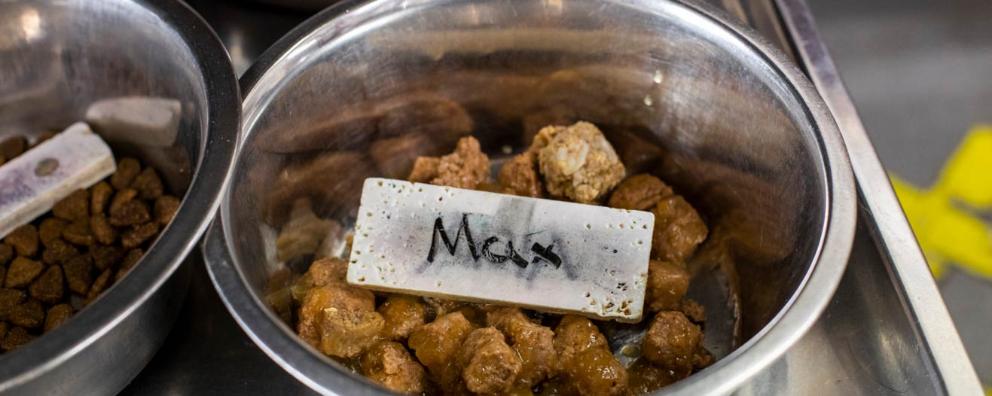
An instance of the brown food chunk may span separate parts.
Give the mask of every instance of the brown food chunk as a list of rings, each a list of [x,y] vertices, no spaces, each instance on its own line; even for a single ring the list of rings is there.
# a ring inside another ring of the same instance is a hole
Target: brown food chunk
[[[69,221],[82,220],[88,218],[89,214],[89,196],[87,190],[81,189],[74,192],[54,205],[52,209],[52,214],[57,217]]]
[[[377,140],[372,143],[369,149],[369,154],[376,166],[388,178],[402,178],[409,175],[418,156],[433,155],[438,155],[442,153],[441,149],[442,145],[427,135],[416,133],[411,133],[396,137]]]
[[[440,163],[440,158],[434,157],[418,157],[414,162],[412,169],[407,179],[412,182],[428,183],[436,177],[437,177]]]
[[[693,365],[693,355],[697,350],[702,339],[702,334],[699,327],[689,321],[683,313],[676,311],[664,311],[657,314],[653,320],[644,338],[642,350],[643,357],[660,366],[677,372],[690,371]]]
[[[283,226],[276,240],[277,258],[281,261],[287,261],[297,257],[314,254],[327,234],[334,225],[332,221],[319,218],[311,211],[310,201],[306,199],[298,199],[294,203],[290,218]]]
[[[95,238],[100,244],[107,245],[113,244],[117,237],[117,232],[110,224],[107,218],[102,214],[95,214],[90,217],[89,226],[90,230]]]
[[[91,248],[90,255],[96,268],[101,271],[111,267],[122,259],[125,253],[122,249],[116,246],[95,246]]]
[[[72,307],[68,304],[57,304],[48,309],[45,319],[43,330],[44,334],[63,324],[69,319],[73,312]]]
[[[625,394],[627,385],[627,374],[625,369],[613,356],[608,347],[607,340],[591,321],[585,318],[571,315],[563,317],[555,332],[555,348],[559,354],[561,374],[574,388],[576,393],[583,395],[614,395]]]
[[[351,358],[358,356],[366,349],[378,341],[384,322],[382,316],[375,311],[357,310],[346,310],[331,307],[323,310],[322,315],[321,331],[319,349],[328,356]]]
[[[120,190],[130,187],[132,182],[139,173],[141,171],[139,162],[132,158],[123,158],[118,163],[116,172],[111,176],[110,181],[111,185],[116,189]]]
[[[21,327],[14,327],[7,332],[0,347],[6,352],[11,351],[33,340],[36,336],[29,334],[27,330]]]
[[[469,189],[474,189],[481,183],[487,180],[490,172],[489,159],[481,150],[479,142],[473,137],[469,136],[459,139],[454,152],[448,155],[442,156],[438,164],[437,176],[429,182],[438,185]]]
[[[32,224],[25,224],[11,231],[4,239],[5,243],[13,247],[17,254],[23,256],[33,256],[37,253],[39,242],[37,229]]]
[[[0,289],[0,320],[6,320],[11,310],[15,307],[23,302],[27,295],[23,291],[14,289],[8,289]]]
[[[0,243],[0,266],[6,265],[14,256],[14,248],[6,243]]]
[[[113,190],[110,185],[105,181],[101,181],[90,188],[90,204],[91,214],[98,214],[103,213],[113,194]]]
[[[383,324],[381,316],[374,312],[374,295],[369,291],[348,286],[344,284],[334,283],[310,289],[303,298],[298,316],[297,331],[301,338],[330,356],[345,357],[354,357],[374,342]],[[374,334],[369,333],[372,327],[377,329]],[[375,313],[375,315],[363,315],[366,313]]]
[[[141,249],[133,249],[128,251],[122,260],[119,268],[115,276],[115,281],[120,281],[134,266],[142,257],[144,253]]]
[[[181,202],[178,198],[168,195],[164,195],[155,200],[154,208],[155,220],[159,222],[160,225],[165,226],[170,222],[179,208]]]
[[[680,265],[665,261],[649,260],[649,272],[647,284],[647,294],[646,301],[647,309],[652,312],[677,309],[689,286],[690,274]]]
[[[388,339],[393,340],[405,340],[410,334],[415,329],[426,322],[427,310],[427,306],[419,298],[403,295],[390,295],[382,305],[378,308],[378,312],[383,316],[385,323],[383,330],[383,336]]]
[[[159,232],[158,223],[153,222],[149,222],[133,227],[121,236],[121,244],[123,248],[128,249],[136,248],[153,237]]]
[[[413,349],[418,360],[426,367],[433,378],[442,388],[450,390],[458,389],[461,382],[461,371],[457,365],[455,359],[464,341],[473,329],[473,325],[458,311],[439,317],[433,322],[420,327],[411,334],[408,340],[408,346]]]
[[[57,265],[53,265],[48,267],[42,275],[32,283],[29,288],[29,292],[32,297],[40,301],[50,304],[54,304],[58,302],[63,298],[65,290],[64,287],[64,275],[61,267]]]
[[[468,390],[478,394],[503,394],[511,388],[522,368],[522,363],[516,352],[505,343],[503,334],[494,327],[475,329],[468,336],[464,342],[458,357],[458,365],[463,367],[462,378]]]
[[[377,343],[368,349],[362,356],[360,362],[360,370],[362,374],[391,391],[403,394],[420,394],[424,392],[426,385],[426,375],[423,367],[413,359],[404,346],[396,342],[384,341]]]
[[[27,139],[23,136],[12,136],[14,137],[9,137],[0,142],[0,156],[1,156],[8,160],[14,159],[25,151],[27,147]]]
[[[536,155],[534,152],[525,152],[514,157],[508,162],[503,165],[498,176],[498,182],[505,188],[505,193],[522,196],[535,197],[541,197],[543,194],[543,188],[538,171]]]
[[[0,321],[0,342],[1,344],[4,337],[5,337],[9,329],[9,325],[5,322]]]
[[[684,299],[681,303],[678,310],[682,312],[692,321],[696,323],[700,323],[705,321],[705,310],[703,306],[696,302],[692,300],[688,299]]]
[[[345,260],[338,258],[323,258],[313,262],[310,267],[307,274],[310,276],[313,286],[318,287],[324,286],[330,284],[344,284],[347,272],[348,265]]]
[[[487,323],[498,329],[507,336],[508,342],[520,357],[522,362],[522,369],[517,379],[517,384],[529,388],[556,374],[557,362],[557,354],[554,348],[554,332],[549,328],[533,322],[518,308],[503,307],[490,311],[487,315]]]
[[[676,195],[662,199],[652,211],[655,216],[652,244],[652,256],[658,259],[674,262],[683,262],[693,254],[698,246],[706,239],[708,232],[707,227],[695,209],[680,196]]]
[[[554,346],[562,362],[569,360],[582,351],[592,348],[608,348],[607,340],[593,323],[589,319],[572,315],[568,315],[563,317],[555,330]]]
[[[66,221],[53,217],[49,217],[42,221],[39,227],[39,237],[43,245],[49,248],[53,241],[61,238],[63,230],[68,224]]]
[[[91,301],[95,299],[110,285],[111,277],[113,273],[112,268],[107,268],[93,281],[88,292],[86,296],[87,301]]]
[[[63,239],[77,246],[90,246],[96,241],[95,237],[91,231],[88,218],[87,219],[74,221],[63,229],[62,235]]]
[[[38,328],[43,324],[45,316],[45,312],[41,303],[36,300],[30,299],[14,307],[10,311],[8,315],[8,319],[12,324],[30,329]]]
[[[147,223],[151,218],[147,205],[141,201],[132,199],[118,205],[117,197],[123,194],[129,195],[135,190],[124,190],[116,194],[114,202],[111,205],[109,221],[111,225],[120,227],[122,226],[137,225]]]
[[[130,187],[138,191],[141,198],[147,200],[152,200],[156,199],[162,195],[164,190],[163,184],[160,177],[154,169],[150,167],[146,167],[142,172],[135,177]]]
[[[92,263],[90,256],[86,255],[77,255],[64,263],[63,268],[64,274],[70,291],[80,295],[85,295],[89,289],[92,282],[93,282],[91,273]]]
[[[680,373],[656,366],[643,359],[639,359],[629,368],[630,388],[631,393],[635,395],[643,395],[648,394],[673,383],[684,377]]]
[[[42,261],[47,264],[51,265],[64,263],[67,260],[79,254],[79,252],[75,247],[61,239],[53,239],[42,253]]]
[[[531,149],[538,149],[539,168],[544,180],[545,187],[552,197],[565,198],[581,203],[595,203],[620,182],[625,175],[625,169],[615,151],[599,129],[587,122],[580,122],[568,127],[550,126],[540,130]]]
[[[32,282],[44,269],[44,265],[40,262],[22,257],[17,257],[12,262],[7,272],[6,278],[4,283],[6,288],[18,288],[26,286]]]
[[[608,202],[608,206],[616,208],[635,210],[642,210],[646,211],[652,209],[663,198],[673,195],[672,189],[657,177],[647,174],[638,174],[623,181],[612,194]]]

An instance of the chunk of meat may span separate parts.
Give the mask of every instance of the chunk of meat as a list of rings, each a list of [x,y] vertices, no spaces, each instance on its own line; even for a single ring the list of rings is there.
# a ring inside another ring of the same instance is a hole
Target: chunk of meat
[[[418,157],[414,162],[412,169],[407,179],[412,182],[429,183],[438,175],[438,171],[440,164],[440,158],[434,157]]]
[[[603,135],[601,131],[592,124],[585,122],[579,122],[568,127],[550,126],[540,130],[532,146],[539,147],[547,142],[538,152],[539,168],[544,180],[545,187],[552,197],[565,198],[582,203],[594,203],[604,196],[625,177],[625,169],[613,148]]]
[[[427,306],[419,298],[410,296],[400,295],[390,295],[382,305],[378,308],[378,312],[382,315],[385,321],[385,325],[383,329],[383,336],[388,339],[393,340],[405,340],[416,328],[425,323],[427,314]]]
[[[661,367],[678,372],[691,371],[694,361],[694,355],[702,340],[702,333],[699,327],[688,320],[685,315],[677,311],[662,311],[655,316],[644,338],[642,350],[643,357]]]
[[[341,284],[334,283],[310,289],[303,298],[298,317],[297,332],[305,341],[316,347],[329,356],[349,358],[357,356],[366,348],[378,340],[378,335],[384,324],[382,317],[374,311],[374,296],[371,292]]]
[[[473,329],[473,325],[459,312],[454,312],[438,317],[435,321],[420,327],[411,334],[408,340],[408,346],[413,349],[418,360],[426,367],[433,378],[442,388],[450,391],[459,389],[464,386],[461,380],[461,372],[455,360],[464,341]]]
[[[674,262],[683,262],[691,256],[699,245],[705,240],[708,234],[708,228],[695,209],[680,196],[674,195],[661,200],[652,211],[655,216],[655,221],[652,240],[652,257],[662,260]]]
[[[562,318],[555,330],[554,346],[559,358],[563,362],[569,360],[579,353],[587,349],[594,348],[608,348],[607,339],[590,320],[582,317],[569,315]]]
[[[428,182],[432,184],[469,189],[475,189],[479,184],[488,180],[490,169],[488,157],[481,150],[479,142],[474,137],[468,136],[458,140],[455,150],[451,154],[440,157],[436,162],[429,157],[419,157],[414,163],[413,170],[409,179],[416,182],[421,182],[429,176],[433,176]],[[436,163],[436,171],[431,174],[432,169]]]
[[[426,375],[423,367],[412,358],[404,346],[396,342],[386,341],[380,341],[369,348],[362,356],[360,360],[360,373],[386,388],[392,391],[403,394],[419,394],[425,391],[426,383]]]
[[[638,359],[629,369],[629,385],[631,393],[637,395],[643,395],[648,394],[673,383],[684,377],[681,374],[652,364],[645,359]]]
[[[623,181],[613,192],[608,202],[608,206],[616,208],[635,210],[650,210],[663,198],[673,195],[672,189],[657,177],[647,174],[638,174]]]
[[[536,153],[532,152],[525,152],[514,157],[502,166],[498,178],[499,183],[503,188],[505,193],[522,196],[535,197],[541,197],[543,194],[543,188],[537,168],[537,162]]]
[[[513,386],[522,367],[521,359],[514,350],[507,345],[501,332],[493,327],[487,327],[474,330],[468,336],[462,346],[458,358],[458,365],[463,367],[462,378],[468,390],[478,394],[503,394]]]
[[[338,258],[322,258],[313,262],[307,272],[309,278],[310,286],[320,287],[331,284],[342,284],[345,282],[348,266],[345,260]]]
[[[518,308],[502,307],[487,313],[487,323],[496,328],[506,335],[511,346],[521,358],[522,364],[522,369],[517,379],[517,384],[526,387],[531,387],[556,374],[557,364],[557,355],[554,348],[554,332],[549,328],[533,322]]]
[[[689,273],[680,265],[665,261],[650,260],[647,287],[646,305],[649,311],[655,312],[665,310],[676,310],[681,306],[680,302],[688,290],[690,277]]]
[[[575,316],[565,316],[555,330],[555,348],[559,354],[561,374],[577,394],[585,395],[618,395],[625,394],[628,380],[626,371],[619,361],[610,352],[606,339],[594,324],[586,318]]]

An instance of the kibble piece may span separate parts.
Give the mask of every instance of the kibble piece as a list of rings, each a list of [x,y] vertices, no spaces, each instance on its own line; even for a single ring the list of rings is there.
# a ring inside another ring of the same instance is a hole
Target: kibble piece
[[[11,351],[33,340],[36,336],[29,334],[27,330],[21,327],[14,327],[6,333],[2,343],[0,343],[0,347],[6,352]]]
[[[170,222],[179,208],[181,202],[178,198],[168,195],[164,195],[155,200],[154,211],[156,221],[158,221],[160,225],[165,226]]]
[[[29,292],[32,297],[40,301],[50,304],[54,304],[60,301],[64,295],[64,275],[61,267],[57,265],[49,266],[47,270],[33,282],[29,288]]]
[[[63,264],[64,274],[70,291],[80,295],[85,295],[89,289],[92,282],[93,282],[91,272],[92,266],[92,259],[87,255],[77,255]]]
[[[457,365],[463,367],[462,378],[468,390],[478,394],[501,394],[507,392],[513,385],[522,368],[522,363],[520,358],[514,350],[507,345],[501,332],[493,327],[475,329],[468,335],[459,352]]]
[[[18,288],[26,286],[32,282],[44,269],[44,265],[40,262],[22,257],[17,257],[12,262],[8,270],[5,281],[5,288]]]
[[[609,207],[634,210],[650,210],[663,198],[673,195],[672,189],[657,177],[647,174],[638,174],[623,181],[615,190],[610,197],[608,203]]]
[[[28,300],[12,308],[8,315],[8,321],[15,325],[31,329],[40,328],[44,321],[45,312],[41,302],[29,298]]]
[[[107,218],[102,214],[95,214],[90,217],[89,226],[90,230],[97,241],[101,244],[108,245],[113,244],[117,237],[117,232],[110,224]]]
[[[61,239],[55,239],[50,242],[48,247],[44,251],[42,255],[42,261],[46,264],[52,265],[57,264],[62,264],[67,260],[79,254],[79,252],[75,247]]]
[[[57,304],[48,309],[44,323],[43,332],[46,333],[52,330],[66,322],[69,319],[73,312],[72,307],[68,304]]]
[[[90,197],[90,204],[91,214],[98,214],[103,213],[113,194],[113,190],[110,185],[105,181],[101,181],[89,189],[91,190]]]
[[[699,245],[706,239],[708,232],[706,225],[693,207],[680,196],[674,195],[661,200],[652,211],[655,216],[652,243],[652,256],[662,260],[674,262],[683,262],[691,256]]]
[[[14,137],[9,137],[0,142],[0,155],[9,160],[13,159],[22,154],[27,149],[27,139],[23,136],[12,136]]]
[[[459,389],[461,381],[461,371],[457,365],[455,359],[464,341],[473,329],[473,325],[467,320],[461,312],[453,312],[438,318],[433,322],[420,327],[411,334],[408,340],[408,346],[413,349],[418,360],[426,367],[431,375],[442,388],[449,390]]]
[[[116,189],[120,190],[130,187],[132,182],[138,175],[141,170],[139,162],[132,158],[123,158],[118,163],[116,172],[111,176],[110,181],[111,185]]]
[[[678,372],[691,370],[694,362],[693,357],[702,339],[702,334],[700,328],[688,320],[685,315],[677,311],[662,311],[655,316],[644,338],[642,350],[643,357],[664,368]]]
[[[124,204],[130,202],[138,197],[138,193],[137,190],[127,188],[118,191],[114,194],[110,202],[108,209],[108,213],[113,213],[119,211],[121,211]]]
[[[95,246],[91,249],[90,256],[92,257],[93,263],[98,270],[102,271],[114,265],[124,257],[125,252],[117,246]]]
[[[124,249],[131,249],[137,247],[157,234],[159,229],[158,223],[153,222],[149,222],[137,226],[126,232],[121,237],[121,244]]]
[[[645,302],[649,311],[655,312],[665,310],[675,310],[680,306],[680,302],[688,290],[690,277],[689,273],[680,265],[664,261],[650,260],[646,296]]]
[[[487,315],[487,323],[501,331],[508,339],[507,341],[520,357],[522,362],[522,369],[517,379],[517,384],[529,388],[546,379],[554,376],[558,365],[556,352],[554,348],[554,332],[549,328],[533,322],[518,308],[505,307],[490,311]]]
[[[388,339],[393,340],[405,340],[413,330],[425,323],[427,314],[427,306],[419,298],[403,295],[390,295],[382,305],[378,308],[378,312],[383,316],[385,323],[383,330],[383,336]]]
[[[23,291],[14,289],[0,289],[0,320],[6,320],[11,310],[25,300],[26,295]]]
[[[89,214],[89,196],[87,190],[81,189],[74,192],[65,198],[54,204],[52,211],[53,215],[62,219],[70,221],[81,220],[88,218]]]
[[[393,392],[410,395],[423,393],[426,386],[426,375],[423,367],[412,358],[404,346],[396,342],[389,342],[383,341],[375,344],[364,353],[360,361],[360,371],[365,376]]]
[[[87,301],[91,301],[95,299],[110,285],[111,277],[113,272],[111,268],[107,268],[94,280],[86,296]]]
[[[120,227],[124,226],[144,224],[151,219],[148,207],[145,203],[139,200],[133,199],[118,201],[118,196],[126,197],[132,194],[136,190],[124,190],[117,193],[114,200],[111,205],[110,212],[109,221],[111,225]]]
[[[162,195],[164,189],[162,181],[156,171],[150,167],[146,167],[140,174],[135,177],[130,187],[138,191],[141,198],[147,200],[152,200],[156,199]]]
[[[140,260],[143,255],[143,251],[140,249],[133,249],[128,251],[121,262],[121,265],[115,277],[115,281],[120,281],[134,266]]]
[[[49,217],[42,221],[39,227],[39,237],[43,245],[47,247],[51,246],[52,242],[61,238],[63,230],[69,223],[59,218]]]
[[[74,221],[63,229],[62,235],[63,239],[77,246],[91,246],[96,240],[90,228],[88,216],[86,219]]]
[[[522,196],[535,197],[541,197],[543,189],[537,167],[537,162],[536,153],[528,151],[514,157],[502,166],[498,178],[499,183],[505,189],[505,193]]]
[[[6,265],[14,256],[14,248],[10,245],[6,243],[0,242],[0,266]]]
[[[425,157],[417,157],[413,164],[413,168],[410,173],[408,180],[412,182],[428,183],[438,175],[438,170],[440,163],[440,158],[436,157]]]
[[[560,198],[564,197],[580,203],[594,203],[604,196],[625,177],[625,169],[613,148],[599,129],[592,124],[585,122],[580,122],[568,127],[550,126],[541,130],[535,140],[535,145],[540,146],[544,140],[548,144],[538,150],[539,168],[544,180],[545,187],[551,196]]]
[[[37,253],[39,242],[37,229],[32,224],[25,224],[13,230],[6,236],[4,240],[8,245],[12,246],[19,256],[33,256]]]

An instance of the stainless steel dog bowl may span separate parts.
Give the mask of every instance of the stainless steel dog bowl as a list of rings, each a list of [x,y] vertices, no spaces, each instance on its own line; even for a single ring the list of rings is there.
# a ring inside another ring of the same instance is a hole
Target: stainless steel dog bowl
[[[129,1],[94,0],[78,1],[14,1],[0,2],[0,138],[12,135],[36,135],[45,131],[57,131],[84,118],[102,104],[125,97],[133,103],[168,103],[167,109],[179,114],[178,127],[154,131],[115,131],[104,136],[118,156],[135,155],[158,168],[172,192],[185,198],[174,220],[128,275],[62,326],[19,349],[0,356],[0,393],[47,394],[112,394],[123,388],[149,361],[170,330],[184,298],[189,276],[172,276],[204,231],[219,201],[221,183],[234,156],[240,109],[237,82],[223,46],[204,21],[182,2],[169,0]]]
[[[506,157],[506,151],[523,147],[521,132],[545,124],[587,120],[602,126],[632,173],[648,171],[665,178],[701,210],[711,227],[711,236],[689,266],[695,275],[689,295],[707,307],[706,345],[719,359],[715,364],[664,391],[690,395],[729,392],[777,358],[811,326],[832,295],[845,268],[854,231],[856,202],[850,167],[836,127],[816,93],[796,69],[757,36],[694,1],[584,1],[412,0],[339,3],[310,19],[269,49],[243,78],[243,141],[218,215],[205,241],[205,254],[213,281],[231,312],[250,337],[283,368],[314,389],[323,393],[358,394],[382,392],[302,343],[263,301],[268,276],[285,265],[272,259],[272,240],[293,198],[311,198],[319,214],[351,225],[362,180],[369,175],[394,174],[424,146],[394,144],[406,136],[426,135],[449,151],[453,135],[472,131],[492,158]],[[637,339],[638,331],[602,325],[612,340]]]

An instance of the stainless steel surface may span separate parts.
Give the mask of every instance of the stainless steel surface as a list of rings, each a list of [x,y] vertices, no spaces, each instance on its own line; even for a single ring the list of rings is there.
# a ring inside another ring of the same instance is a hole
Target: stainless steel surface
[[[362,176],[379,173],[368,159],[341,151],[363,152],[375,139],[399,136],[412,126],[428,125],[437,140],[465,130],[440,122],[463,110],[473,118],[471,129],[494,154],[501,145],[521,146],[521,119],[561,105],[602,126],[621,149],[653,151],[659,159],[631,165],[635,171],[648,170],[666,177],[710,218],[715,232],[693,266],[699,280],[691,293],[706,304],[711,317],[707,327],[708,346],[725,359],[668,389],[691,394],[729,392],[779,356],[808,329],[827,303],[842,275],[854,230],[854,185],[835,125],[810,84],[763,41],[700,5],[669,2],[536,3],[419,1],[415,2],[351,2],[332,7],[300,26],[268,51],[242,79],[245,94],[242,148],[220,216],[204,244],[208,267],[225,303],[248,334],[281,366],[312,388],[325,392],[373,392],[366,381],[344,373],[339,366],[302,343],[262,302],[267,276],[282,265],[269,259],[272,232],[281,224],[279,218],[293,198],[307,197],[316,202],[321,213],[349,225]],[[298,164],[313,161],[351,159],[333,175],[300,173]],[[442,120],[436,113],[424,109],[449,109]]]
[[[191,9],[177,1],[151,0],[147,1],[4,1],[0,8],[0,137],[16,134],[36,135],[47,130],[58,130],[83,118],[89,105],[98,100],[128,96],[172,98],[182,103],[182,116],[176,140],[169,145],[149,144],[162,136],[125,136],[121,139],[107,139],[118,155],[139,155],[160,170],[172,191],[186,196],[174,220],[129,274],[61,327],[23,347],[0,357],[0,392],[16,394],[106,394],[120,391],[154,355],[170,328],[183,301],[189,272],[179,269],[184,257],[194,246],[217,205],[222,181],[234,155],[240,108],[236,80],[221,43]]]

